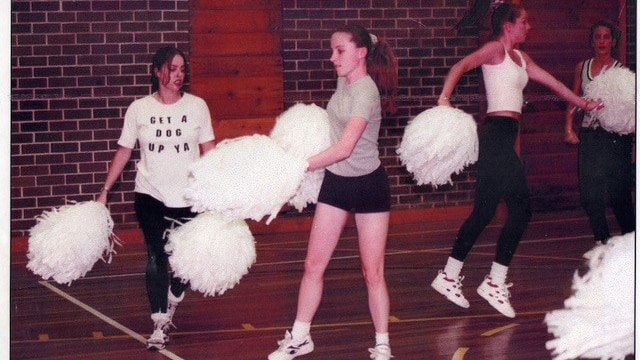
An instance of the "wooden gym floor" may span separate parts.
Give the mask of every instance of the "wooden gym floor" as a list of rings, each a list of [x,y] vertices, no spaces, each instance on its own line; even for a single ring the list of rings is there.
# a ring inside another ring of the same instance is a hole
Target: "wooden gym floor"
[[[141,239],[127,239],[110,265],[99,261],[88,275],[68,286],[42,280],[27,270],[25,251],[12,251],[10,359],[136,359],[229,359],[246,360],[265,359],[294,320],[296,299],[305,254],[308,231],[303,229],[277,231],[256,234],[257,262],[237,286],[219,297],[206,297],[189,289],[174,318],[177,329],[172,332],[171,343],[161,352],[146,351],[144,343],[152,328],[144,284],[145,252]],[[475,289],[489,270],[501,222],[499,218],[487,228],[470,254],[463,270],[466,297],[472,302],[469,309],[459,308],[431,289],[430,282],[444,264],[462,219],[435,220],[424,217],[392,224],[387,247],[386,273],[391,299],[390,335],[394,358],[407,360],[472,359],[511,360],[552,359],[544,343],[551,339],[543,320],[546,313],[563,307],[563,302],[571,293],[571,282],[574,271],[584,268],[583,254],[594,245],[586,217],[580,209],[548,213],[535,213],[511,265],[508,281],[514,282],[511,299],[518,316],[512,320],[499,314],[475,293]],[[360,270],[355,229],[348,226],[326,274],[324,298],[311,329],[316,351],[299,359],[369,359],[367,349],[373,345],[374,332],[366,304],[366,292]],[[612,230],[616,231],[615,222],[611,216]]]

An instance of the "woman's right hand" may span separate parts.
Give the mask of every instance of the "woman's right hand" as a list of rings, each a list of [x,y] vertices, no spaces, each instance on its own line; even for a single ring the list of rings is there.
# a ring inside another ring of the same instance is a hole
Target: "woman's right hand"
[[[578,144],[580,142],[578,137],[574,131],[572,130],[574,129],[569,129],[565,131],[565,134],[564,141],[569,144],[574,145]]]

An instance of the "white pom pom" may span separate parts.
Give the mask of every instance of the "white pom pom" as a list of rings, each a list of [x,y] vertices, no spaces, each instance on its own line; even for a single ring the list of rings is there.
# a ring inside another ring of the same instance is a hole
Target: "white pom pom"
[[[248,271],[256,259],[256,254],[254,238],[244,220],[239,219],[228,221],[222,215],[210,212],[204,212],[185,224],[167,231],[168,242],[165,248],[169,255],[169,262],[175,275],[190,283],[191,290],[202,292],[206,296],[222,295],[226,290],[233,288]]]
[[[635,74],[627,68],[621,67],[616,67],[610,69],[599,75],[585,87],[585,97],[591,99],[602,99],[604,106],[602,109],[594,110],[595,115],[599,120],[601,127],[607,131],[623,135],[635,132],[636,88],[636,83]]]
[[[329,119],[326,110],[314,104],[307,105],[299,103],[289,108],[276,119],[275,125],[269,136],[275,141],[286,151],[295,156],[306,159],[328,148],[331,144]],[[317,169],[306,173],[295,195],[289,200],[289,204],[295,207],[298,211],[302,211],[307,204],[316,203],[324,174],[324,169]]]
[[[209,211],[220,213],[230,219],[240,218],[260,221],[264,216],[270,215],[266,222],[268,225],[277,215],[282,206],[294,195],[303,178],[307,162],[286,152],[273,140],[266,135],[257,135],[245,136],[223,141],[193,164],[190,170],[190,181],[185,193],[186,199],[192,204],[192,210],[196,212]]]
[[[405,129],[404,134],[397,152],[402,163],[417,181],[418,185],[427,184],[437,186],[452,182],[451,175],[460,172],[467,166],[478,161],[478,143],[477,126],[472,116],[459,109],[443,106],[437,106],[421,113],[411,120]]]
[[[92,200],[71,205],[67,205],[44,212],[36,218],[37,224],[30,229],[27,255],[28,259],[27,268],[47,281],[50,277],[59,284],[69,284],[73,281],[85,275],[93,266],[100,259],[110,263],[117,238],[112,232],[114,224],[109,211],[104,204]]]
[[[572,287],[573,295],[565,300],[565,308],[547,313],[544,320],[548,327],[548,331],[554,335],[555,339],[548,341],[546,347],[553,352],[553,360],[565,360],[577,358],[623,359],[634,351],[634,275],[635,232],[611,238],[606,245],[598,245],[584,255],[588,259],[589,271],[580,277],[577,271],[574,275]]]
[[[298,157],[305,158],[314,155],[330,146],[330,126],[327,112],[322,108],[314,104],[305,105],[307,104],[298,103],[288,109],[276,118],[276,122],[269,136],[281,146],[286,151]]]

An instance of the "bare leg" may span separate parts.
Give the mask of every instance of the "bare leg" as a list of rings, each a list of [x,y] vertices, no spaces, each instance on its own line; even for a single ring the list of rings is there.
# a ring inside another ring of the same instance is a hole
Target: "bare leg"
[[[299,291],[296,320],[309,323],[311,322],[318,308],[321,301],[323,289],[324,273],[326,269],[337,244],[345,224],[348,217],[348,212],[338,208],[322,203],[318,203],[315,212],[305,262],[305,268]]]
[[[388,292],[384,274],[384,269],[385,253],[388,230],[389,216],[389,212],[378,213],[356,214],[356,223],[358,232],[360,252],[363,272],[367,287],[369,308],[376,332],[381,333],[387,333],[390,309],[390,304]]]

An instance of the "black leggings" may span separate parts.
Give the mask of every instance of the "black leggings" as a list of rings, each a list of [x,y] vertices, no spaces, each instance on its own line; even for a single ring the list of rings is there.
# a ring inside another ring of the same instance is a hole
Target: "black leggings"
[[[523,165],[514,148],[519,128],[518,120],[508,117],[487,117],[484,123],[478,128],[479,144],[479,158],[477,164],[478,177],[477,181],[473,211],[459,230],[450,256],[460,261],[465,259],[481,233],[493,218],[500,202],[503,198],[508,208],[508,217],[498,239],[495,257],[495,262],[505,266],[509,266],[521,238],[531,218],[530,195],[527,184]]]
[[[596,129],[582,128],[580,133],[579,160],[580,196],[582,206],[588,214],[591,227],[596,241],[606,241],[610,236],[609,228],[606,217],[606,201],[607,197],[623,234],[635,231],[635,208],[632,197],[634,182],[632,157],[633,135],[620,135],[608,132],[600,128]]]
[[[195,217],[196,213],[191,212],[189,207],[185,208],[168,208],[160,201],[148,195],[136,192],[134,205],[137,218],[144,235],[148,258],[146,273],[146,287],[152,313],[162,312],[166,313],[167,309],[169,282],[171,280],[171,290],[174,295],[180,296],[188,286],[188,282],[183,284],[182,279],[172,276],[170,280],[168,256],[164,249],[167,240],[164,235],[166,229],[171,227],[172,219],[182,222]]]

